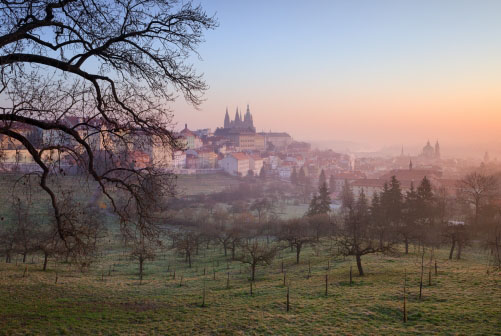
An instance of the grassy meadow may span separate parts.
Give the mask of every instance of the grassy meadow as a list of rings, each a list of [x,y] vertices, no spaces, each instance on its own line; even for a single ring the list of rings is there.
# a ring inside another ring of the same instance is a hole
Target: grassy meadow
[[[354,261],[350,258],[333,258],[328,255],[328,243],[324,242],[325,246],[305,249],[299,265],[295,264],[295,253],[287,249],[282,251],[272,265],[258,267],[257,277],[250,295],[249,268],[237,261],[228,261],[219,247],[213,246],[201,249],[190,269],[183,258],[169,250],[146,264],[146,274],[141,284],[137,278],[137,264],[117,248],[104,253],[88,271],[82,273],[69,264],[50,262],[48,272],[41,272],[41,259],[30,257],[27,264],[15,263],[10,264],[0,263],[0,335],[48,334],[65,335],[84,334],[88,335],[211,334],[283,334],[354,334],[359,335],[382,334],[399,334],[496,335],[501,333],[501,273],[487,272],[486,254],[473,250],[465,250],[465,260],[447,260],[447,250],[435,251],[439,275],[431,268],[431,285],[429,285],[429,249],[425,256],[423,296],[419,301],[420,259],[417,253],[395,257],[372,255],[363,257],[366,275],[358,278]],[[407,273],[408,292],[407,296],[408,322],[402,322],[404,269]],[[286,288],[282,271],[282,261],[290,296],[290,311],[286,311]],[[350,266],[353,266],[353,284],[349,280]],[[325,296],[325,278],[328,274],[328,292]],[[206,294],[203,306],[204,285]]]
[[[431,284],[428,283],[430,250],[426,250],[423,295],[419,300],[420,256],[414,248],[409,255],[390,256],[370,255],[362,257],[366,276],[358,278],[354,259],[330,256],[330,243],[327,239],[315,247],[309,246],[302,252],[300,264],[295,264],[295,253],[285,248],[269,266],[259,266],[251,295],[248,266],[225,257],[220,246],[201,247],[191,269],[175,251],[166,249],[159,253],[155,260],[146,262],[145,277],[141,283],[138,277],[138,265],[118,243],[104,239],[98,260],[83,273],[74,265],[51,259],[46,272],[42,272],[42,256],[29,255],[26,264],[22,264],[20,256],[14,257],[11,265],[0,261],[0,335],[190,335],[194,334],[215,335],[290,335],[351,334],[356,335],[389,334],[501,335],[501,273],[487,270],[488,259],[485,251],[472,247],[464,251],[464,260],[448,260],[448,249],[435,250],[432,267],[437,260],[438,275],[431,266]],[[221,174],[204,177],[182,176],[177,180],[181,194],[214,193],[239,181]],[[284,204],[279,211],[283,217],[300,216],[306,211],[307,205]],[[3,200],[8,200],[17,175],[3,175],[0,179],[0,189],[4,195]],[[47,209],[39,205],[47,201],[46,194],[34,191],[32,198],[34,207],[31,211],[45,217]],[[407,272],[407,299],[408,321],[403,323],[403,294],[404,272]],[[2,225],[6,225],[12,215],[9,202],[1,202]],[[78,194],[82,203],[88,202],[95,190],[91,185]],[[78,181],[68,176],[62,186],[74,186]],[[287,285],[290,293],[290,311],[286,309]],[[350,267],[353,267],[353,284],[349,279]],[[327,296],[324,291],[326,274],[328,278]]]

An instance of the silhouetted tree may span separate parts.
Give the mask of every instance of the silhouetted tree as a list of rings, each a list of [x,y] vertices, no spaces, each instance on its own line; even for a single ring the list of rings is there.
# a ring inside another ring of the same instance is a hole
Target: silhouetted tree
[[[472,206],[474,211],[473,220],[473,224],[476,226],[478,222],[479,215],[482,207],[487,204],[488,200],[497,194],[498,188],[498,182],[495,176],[482,174],[481,173],[474,172],[467,175],[457,183],[459,189],[458,194],[461,199]]]
[[[381,252],[385,253],[393,251],[394,242],[389,235],[385,236],[381,239],[381,232],[379,232],[371,219],[368,203],[365,194],[361,191],[356,202],[351,206],[348,207],[345,216],[344,225],[341,229],[337,240],[339,253],[345,256],[355,256],[360,277],[364,275],[361,257],[367,254]]]
[[[251,281],[255,281],[255,275],[257,265],[270,265],[275,257],[280,248],[277,245],[267,244],[260,242],[256,239],[248,239],[240,242],[240,253],[235,259],[245,264],[249,264],[251,269]]]
[[[296,252],[296,263],[299,264],[300,258],[300,254],[304,245],[314,242],[315,238],[309,228],[308,224],[305,219],[294,218],[289,220],[285,222],[280,226],[280,230],[278,236],[279,239],[287,242],[289,246],[295,248]]]
[[[86,231],[75,229],[65,221],[62,197],[51,182],[67,173],[61,167],[68,163],[94,181],[108,200],[112,210],[122,218],[123,225],[133,225],[139,222],[130,220],[126,209],[117,206],[117,197],[126,197],[137,205],[135,211],[146,218],[152,201],[162,201],[158,194],[154,200],[144,198],[147,182],[151,176],[162,176],[161,182],[167,195],[173,191],[173,176],[165,172],[158,162],[145,167],[138,156],[150,152],[152,146],[161,146],[168,150],[180,148],[181,144],[172,130],[172,116],[168,102],[172,102],[179,92],[190,104],[198,105],[207,86],[189,63],[189,59],[203,39],[204,30],[216,28],[217,22],[206,14],[201,7],[192,5],[190,1],[170,1],[66,0],[56,1],[37,0],[17,2],[4,1],[0,7],[0,91],[4,96],[0,103],[0,134],[9,138],[25,149],[40,168],[40,173],[34,174],[40,187],[50,199],[58,235],[68,250],[81,252],[90,245],[74,246],[86,240]],[[44,140],[41,146],[39,136],[26,136],[18,130],[27,127],[44,131]],[[156,230],[146,229],[153,221],[145,220],[142,227],[122,230],[123,234],[131,234],[137,229],[142,230],[145,235]],[[45,159],[50,154],[54,160]]]

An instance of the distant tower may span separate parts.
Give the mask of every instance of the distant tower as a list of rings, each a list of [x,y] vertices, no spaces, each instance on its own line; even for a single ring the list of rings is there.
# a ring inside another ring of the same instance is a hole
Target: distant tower
[[[412,160],[410,160],[409,165],[409,170],[412,170],[413,167]]]
[[[238,109],[238,107],[237,107],[235,115],[234,124],[235,127],[239,127],[241,124],[241,120],[240,115]]]
[[[230,128],[230,118],[228,112],[228,108],[226,108],[226,112],[224,120],[224,128]]]
[[[484,155],[483,163],[484,161],[484,163],[488,163],[490,161],[490,157],[488,152],[486,151]]]
[[[402,144],[401,152],[400,156],[403,157],[404,155],[404,148]]]
[[[438,141],[437,139],[435,146],[435,157],[436,159],[440,159],[441,154],[440,153],[440,146]]]

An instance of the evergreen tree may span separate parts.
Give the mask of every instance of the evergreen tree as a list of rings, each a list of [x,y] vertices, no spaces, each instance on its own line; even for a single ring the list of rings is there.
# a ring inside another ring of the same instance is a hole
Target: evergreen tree
[[[416,215],[418,219],[420,226],[421,231],[420,239],[423,243],[424,241],[430,242],[434,240],[434,236],[433,231],[434,231],[433,224],[437,213],[436,208],[435,199],[429,179],[425,176],[418,187],[416,195]]]
[[[318,198],[316,194],[314,194],[310,202],[309,208],[307,214],[307,216],[313,216],[317,214],[318,214]]]
[[[266,174],[265,165],[263,165],[260,171],[259,176],[260,178],[264,179],[266,178]]]
[[[322,168],[320,175],[319,174],[319,179],[318,184],[319,188],[324,184],[326,183],[326,176],[324,171]]]
[[[414,188],[413,182],[411,184],[411,188],[406,194],[405,199],[403,203],[402,210],[402,221],[398,227],[398,232],[402,238],[405,246],[405,253],[408,254],[408,250],[409,244],[415,237],[418,230],[417,229],[418,224],[417,223],[418,218],[417,213],[417,194]]]
[[[318,214],[326,214],[331,211],[330,210],[331,199],[329,193],[328,186],[327,188],[327,184],[324,180],[324,182],[319,188],[319,195],[317,199],[318,208],[317,211]]]
[[[299,185],[305,185],[306,183],[306,175],[304,169],[304,167],[301,167],[299,171],[297,181]]]
[[[310,216],[318,215],[322,214],[326,214],[330,212],[330,205],[331,201],[327,186],[326,182],[321,186],[319,188],[318,197],[316,193],[312,199],[310,203],[309,209],[307,215]]]
[[[290,178],[291,182],[293,185],[297,185],[298,183],[298,175],[296,171],[296,167],[294,167]]]
[[[403,197],[401,189],[400,183],[395,176],[392,176],[389,186],[388,193],[388,198],[389,203],[387,204],[388,208],[387,209],[387,213],[389,217],[390,222],[394,225],[398,225],[402,218]]]
[[[333,175],[330,175],[329,182],[329,189],[331,193],[335,191],[336,187],[335,186],[335,180]]]
[[[354,197],[353,192],[347,180],[345,180],[345,182],[343,186],[341,194],[342,208],[346,209],[350,209],[353,207],[354,203]]]

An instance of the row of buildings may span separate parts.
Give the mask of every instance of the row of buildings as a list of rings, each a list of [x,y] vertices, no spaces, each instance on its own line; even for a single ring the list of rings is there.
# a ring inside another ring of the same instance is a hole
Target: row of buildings
[[[356,158],[350,155],[327,151],[312,150],[308,143],[294,141],[290,135],[284,132],[256,132],[253,117],[248,106],[244,115],[237,110],[232,121],[227,110],[224,117],[223,127],[216,129],[213,133],[210,129],[190,130],[186,123],[182,130],[174,134],[181,149],[172,151],[172,147],[154,139],[146,138],[136,135],[125,144],[106,138],[106,132],[91,133],[89,129],[77,129],[80,134],[96,152],[112,151],[118,153],[125,152],[127,162],[139,168],[153,165],[178,174],[198,174],[224,172],[236,176],[258,175],[264,167],[266,175],[289,182],[293,173],[302,169],[314,185],[323,169],[331,183],[330,188],[333,198],[337,197],[346,181],[350,184],[357,195],[362,190],[370,197],[376,192],[382,191],[385,183],[393,176],[397,177],[404,191],[409,190],[413,184],[416,188],[425,175],[435,188],[446,188],[448,192],[453,192],[456,184],[454,178],[443,176],[441,165],[447,166],[447,162],[441,159],[438,140],[433,148],[428,140],[421,153],[415,156],[404,155],[403,148],[400,156],[389,158]],[[19,169],[24,170],[39,169],[26,149],[18,143],[5,136],[0,136],[0,158],[1,168],[8,170]],[[63,144],[70,146],[69,142],[73,141],[63,134],[49,130],[41,130],[19,125],[17,131],[22,134],[38,147],[51,146]],[[72,167],[71,157],[52,157],[61,154],[46,150],[42,156],[45,161],[58,160],[68,167]],[[70,125],[75,125],[80,121],[67,118],[66,122]],[[104,123],[94,127],[106,127]]]

